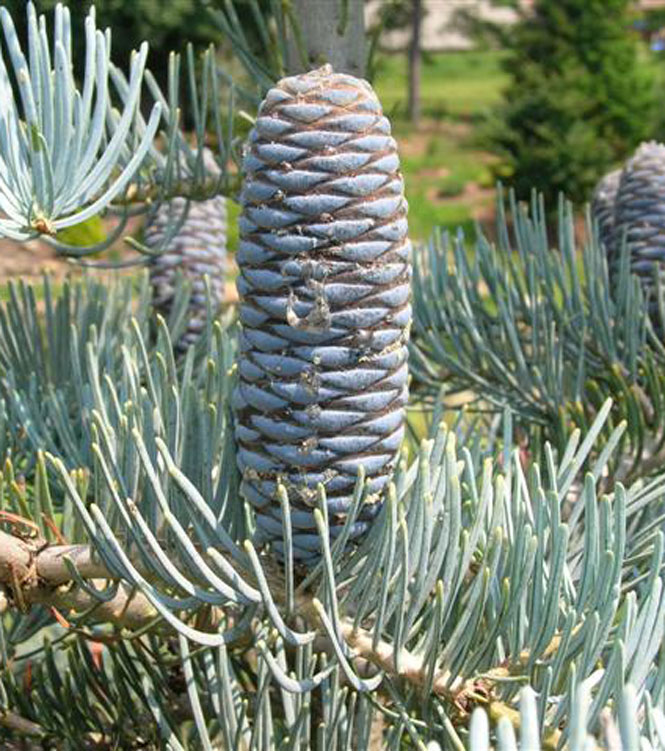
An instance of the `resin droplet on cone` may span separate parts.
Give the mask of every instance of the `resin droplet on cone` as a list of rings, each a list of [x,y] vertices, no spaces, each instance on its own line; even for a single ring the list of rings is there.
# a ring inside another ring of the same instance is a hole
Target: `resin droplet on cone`
[[[186,329],[175,347],[182,350],[194,343],[205,327],[208,313],[205,277],[209,278],[212,309],[217,310],[224,300],[227,235],[227,221],[226,200],[222,195],[203,201],[190,201],[188,214],[180,226],[180,222],[186,207],[186,198],[177,197],[167,203],[161,204],[147,222],[144,231],[144,242],[149,247],[159,249],[167,232],[174,226],[178,228],[165,250],[152,261],[149,267],[150,279],[153,290],[153,305],[167,319],[174,303],[177,280],[179,273],[188,280],[191,286]],[[213,155],[204,149],[204,158],[210,172],[215,170]]]
[[[395,142],[376,96],[367,82],[334,72],[327,66],[304,75],[283,79],[265,97],[249,139],[241,203],[238,289],[241,299],[240,316],[242,324],[238,385],[235,396],[239,466],[243,474],[243,494],[255,506],[260,533],[280,550],[282,537],[281,509],[275,493],[279,481],[288,489],[296,558],[314,556],[320,545],[312,515],[318,482],[325,486],[332,533],[340,530],[349,509],[359,466],[365,469],[375,502],[366,504],[353,533],[361,534],[377,511],[380,492],[390,480],[404,432],[404,411],[407,400],[407,344],[411,315],[409,296],[411,247],[407,237],[407,208]]]

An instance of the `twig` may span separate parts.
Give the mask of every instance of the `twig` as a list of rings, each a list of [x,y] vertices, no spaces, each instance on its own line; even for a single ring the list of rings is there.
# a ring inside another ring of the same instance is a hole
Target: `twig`
[[[88,579],[93,587],[104,588],[114,578],[101,562],[94,560],[91,549],[84,545],[51,545],[44,548],[44,541],[38,538],[24,539],[0,531],[0,584],[5,584],[19,608],[24,609],[33,604],[39,604],[65,612],[72,611],[80,613],[90,611],[91,622],[104,622],[134,630],[155,619],[157,612],[146,597],[128,585],[121,583],[115,596],[108,601],[100,601],[90,594],[75,586],[64,559],[68,557],[74,564],[81,577]],[[2,606],[7,607],[7,596],[3,593]]]
[[[40,737],[46,735],[46,731],[38,724],[31,721],[9,710],[0,710],[0,726],[17,733],[23,735]]]

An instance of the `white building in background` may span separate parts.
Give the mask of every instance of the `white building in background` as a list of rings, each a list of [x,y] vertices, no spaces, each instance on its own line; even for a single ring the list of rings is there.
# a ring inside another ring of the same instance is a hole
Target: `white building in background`
[[[493,6],[488,0],[421,0],[425,12],[422,31],[422,49],[429,51],[470,49],[474,44],[458,31],[451,27],[452,18],[457,11],[461,9],[474,11],[480,17],[500,23],[513,23],[518,15],[512,9]],[[408,44],[410,33],[408,29],[391,31],[383,35],[381,42],[382,47],[392,50],[404,49]],[[366,7],[366,22],[368,27],[373,24],[379,10],[386,0],[368,0]],[[530,0],[525,0],[526,5],[530,4]]]
[[[473,11],[482,18],[500,23],[514,23],[517,17],[516,12],[509,8],[497,7],[487,0],[422,0],[422,4],[426,12],[423,23],[422,46],[426,51],[470,49],[474,44],[458,31],[450,27],[454,14],[461,9]],[[381,43],[384,48],[391,50],[403,49],[407,46],[410,35],[409,30],[405,29],[384,34]],[[380,8],[387,0],[368,0],[366,7],[366,22],[368,27],[373,23]],[[636,5],[643,10],[665,7],[665,0],[636,0]],[[533,4],[533,0],[521,0],[522,6],[528,8]]]

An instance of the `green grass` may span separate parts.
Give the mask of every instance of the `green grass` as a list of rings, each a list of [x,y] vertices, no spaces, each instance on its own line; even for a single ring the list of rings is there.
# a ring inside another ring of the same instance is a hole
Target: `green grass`
[[[504,53],[492,50],[486,51],[475,50],[460,52],[447,52],[428,55],[423,60],[421,79],[422,114],[426,117],[451,117],[457,119],[473,119],[484,116],[501,99],[501,92],[508,80],[500,65]],[[408,79],[406,54],[382,56],[378,61],[374,85],[382,102],[384,110],[391,119],[405,118],[406,112]]]
[[[435,227],[445,227],[453,231],[462,224],[466,230],[472,225],[474,216],[493,201],[487,190],[473,195],[467,194],[470,182],[481,188],[493,187],[493,179],[486,154],[468,145],[468,136],[453,136],[442,133],[428,136],[424,156],[402,156],[402,169],[405,181],[406,195],[409,202],[409,220],[410,234],[413,239],[427,239]]]
[[[416,240],[426,239],[435,227],[445,227],[454,231],[461,225],[467,232],[471,230],[475,215],[482,214],[492,203],[492,195],[485,189],[494,187],[494,179],[490,168],[492,157],[481,149],[479,134],[483,121],[501,99],[501,92],[507,80],[500,67],[502,53],[494,51],[442,52],[428,57],[423,63],[421,84],[422,96],[422,122],[417,130],[406,119],[407,85],[407,63],[405,54],[386,56],[379,60],[374,85],[386,113],[392,120],[394,134],[399,143],[409,209],[410,236]],[[475,186],[473,192],[469,189],[471,182]]]

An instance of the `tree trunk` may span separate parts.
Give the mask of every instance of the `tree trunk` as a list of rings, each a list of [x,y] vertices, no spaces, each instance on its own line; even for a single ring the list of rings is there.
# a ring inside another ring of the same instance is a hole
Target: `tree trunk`
[[[294,0],[293,5],[300,32],[300,43],[292,33],[288,51],[288,60],[289,74],[298,73],[330,63],[335,71],[347,73],[360,77],[365,76],[366,56],[366,42],[364,20],[364,0]]]
[[[421,35],[422,11],[422,0],[412,0],[412,35],[408,53],[409,75],[408,107],[409,117],[413,124],[417,125],[420,119],[421,111],[420,81],[421,75]]]

